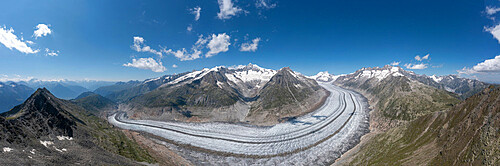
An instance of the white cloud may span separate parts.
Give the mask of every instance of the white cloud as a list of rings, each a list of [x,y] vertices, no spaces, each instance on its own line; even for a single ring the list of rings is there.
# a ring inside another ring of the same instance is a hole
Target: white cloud
[[[9,76],[4,74],[0,76],[0,82],[4,82],[11,81],[15,82],[24,81],[28,81],[33,79],[35,78],[30,76],[28,77],[23,77],[19,75],[15,74],[13,76]]]
[[[487,6],[486,8],[486,12],[488,15],[492,15],[500,11],[500,8]]]
[[[36,27],[36,29],[33,34],[34,37],[36,38],[40,37],[47,36],[47,35],[52,33],[52,31],[49,27],[48,25],[44,24],[38,24]]]
[[[177,68],[178,67],[175,63],[174,65],[173,63],[172,68]]]
[[[408,69],[423,69],[427,68],[427,64],[422,63],[418,64],[414,64],[411,63],[403,65]]]
[[[51,49],[47,48],[45,50],[46,54],[44,55],[49,56],[58,56],[59,51],[49,50]]]
[[[390,64],[390,65],[394,66],[398,66],[400,63],[401,62],[397,62],[395,61]]]
[[[27,40],[24,42],[27,43],[31,45],[35,44],[33,41]]]
[[[0,43],[1,43],[6,47],[12,50],[12,48],[14,48],[19,51],[26,54],[33,54],[39,52],[39,50],[34,50],[30,47],[24,42],[18,39],[18,38],[14,33],[13,35],[14,30],[12,28],[8,29],[5,28],[7,27],[0,27]]]
[[[198,21],[200,19],[201,7],[198,6],[192,9],[191,10],[191,14],[195,15],[195,21]]]
[[[494,27],[484,27],[485,31],[490,32],[493,36],[494,38],[498,40],[499,44],[500,42],[500,24],[498,25],[497,25]]]
[[[161,61],[158,61],[158,62],[152,58],[145,58],[135,59],[135,57],[132,61],[132,63],[128,63],[122,65],[124,66],[127,67],[135,67],[135,68],[151,70],[154,72],[162,72],[166,71],[166,68],[163,66]]]
[[[276,3],[271,4],[270,5],[269,0],[257,0],[256,5],[257,8],[271,9],[276,7]]]
[[[161,58],[162,54],[160,51],[159,51],[152,49],[151,48],[151,47],[144,44],[145,41],[144,38],[136,36],[134,38],[133,36],[134,42],[134,44],[130,47],[134,50],[138,52],[149,52],[160,56]]]
[[[231,45],[230,40],[230,36],[225,33],[221,34],[217,34],[219,35],[212,34],[212,35],[211,39],[207,45],[207,48],[209,48],[209,50],[205,55],[205,57],[211,57],[221,52],[225,52],[229,50],[228,46]]]
[[[202,57],[200,56],[202,52],[199,50],[193,47],[192,49],[192,53],[188,53],[185,48],[179,49],[181,50],[173,51],[171,49],[165,50],[163,51],[167,54],[171,54],[178,58],[179,60],[184,61],[197,59]]]
[[[191,24],[185,29],[190,32],[192,31],[192,25]]]
[[[218,0],[219,7],[221,12],[217,13],[217,17],[220,19],[229,19],[233,16],[237,16],[235,15],[242,11],[243,10],[237,7],[238,6],[233,6],[233,3],[230,1],[232,0]]]
[[[195,47],[200,48],[204,47],[202,46],[205,45],[207,43],[210,37],[210,36],[206,38],[203,37],[203,35],[200,35],[198,40],[197,41],[196,40]]]
[[[225,52],[229,50],[229,45],[231,45],[230,40],[230,36],[224,33],[222,34],[217,34],[219,35],[211,34],[213,35],[207,37],[203,37],[203,35],[200,35],[198,40],[196,42],[191,48],[192,49],[188,52],[187,48],[182,48],[178,50],[174,51],[175,50],[163,48],[162,52],[166,54],[170,54],[175,56],[177,58],[182,61],[194,60],[197,59],[202,58],[202,50],[203,48],[207,48],[209,49],[207,53],[205,55],[206,58],[216,55],[221,52]]]
[[[471,68],[466,68],[465,66],[462,70],[458,70],[458,72],[461,74],[466,74],[485,73],[500,73],[500,54],[493,59],[488,59],[483,62],[479,63]]]
[[[415,56],[415,60],[420,61],[424,60],[429,59],[429,54],[426,55],[422,57],[418,56],[420,55]]]
[[[261,40],[260,38],[256,38],[252,40],[252,43],[243,43],[240,48],[240,51],[248,51],[255,52],[257,50],[259,41]]]

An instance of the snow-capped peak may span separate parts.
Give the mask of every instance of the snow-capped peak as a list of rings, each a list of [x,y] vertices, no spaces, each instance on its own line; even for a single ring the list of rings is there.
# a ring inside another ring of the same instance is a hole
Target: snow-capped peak
[[[399,67],[387,65],[382,68],[377,67],[371,68],[363,68],[360,70],[358,71],[360,72],[357,76],[357,78],[377,78],[379,81],[389,76],[403,76],[405,75],[401,74],[402,69]]]
[[[339,77],[332,74],[329,74],[328,71],[323,71],[325,72],[320,72],[313,76],[308,76],[308,78],[316,80],[316,81],[327,82],[335,80]]]
[[[444,78],[442,77],[438,77],[434,75],[428,77],[432,79],[436,82],[438,83]]]
[[[240,82],[248,82],[252,81],[263,82],[268,82],[271,78],[273,76],[277,73],[277,71],[270,69],[266,69],[254,64],[249,63],[251,64],[245,65],[240,65],[234,68],[230,68],[228,69],[235,71],[233,72],[226,73],[226,77],[231,81],[235,83]]]

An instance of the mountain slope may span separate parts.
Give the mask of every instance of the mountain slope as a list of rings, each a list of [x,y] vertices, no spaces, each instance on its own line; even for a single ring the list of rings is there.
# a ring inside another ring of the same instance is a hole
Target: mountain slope
[[[94,165],[108,165],[112,164],[127,165],[136,165],[138,164],[128,158],[140,161],[154,162],[152,158],[134,142],[128,139],[121,131],[114,129],[105,121],[95,116],[91,115],[84,109],[67,101],[58,99],[46,89],[38,89],[35,93],[22,104],[15,107],[8,112],[1,114],[0,123],[0,146],[11,149],[10,151],[2,154],[2,163],[7,164],[26,164],[43,165],[47,164],[64,165],[82,162]]]
[[[265,123],[271,121],[279,121],[283,118],[291,118],[311,111],[316,108],[315,104],[319,104],[323,97],[326,96],[326,92],[313,80],[308,79],[304,76],[300,76],[294,72],[289,68],[286,67],[279,70],[264,86],[260,92],[258,98],[255,103],[252,104],[252,107],[246,119],[254,122]]]
[[[500,103],[500,88],[491,87],[485,89],[479,93],[465,100],[448,111],[432,113],[418,118],[406,125],[391,130],[385,133],[376,136],[368,141],[353,158],[351,165],[463,165],[500,165],[500,135],[498,131],[500,130],[500,108],[498,104]]]
[[[0,82],[0,113],[8,111],[13,107],[19,104],[20,104],[32,94],[35,90],[31,88],[24,85],[11,82],[12,83],[4,83]]]
[[[378,130],[385,131],[393,127],[398,126],[419,117],[429,113],[449,109],[455,104],[459,102],[455,94],[429,86],[405,76],[410,73],[398,67],[386,66],[383,68],[364,68],[359,70],[352,74],[341,76],[334,83],[347,88],[354,89],[362,93],[369,98],[371,106],[376,110],[371,113],[371,127]]]
[[[104,86],[100,87],[93,91],[93,92],[98,94],[102,96],[107,96],[111,94],[115,93],[128,89],[132,88],[141,83],[142,82],[136,81],[129,81],[127,82],[118,82],[112,85]],[[112,99],[113,101],[113,98],[109,98]]]
[[[269,69],[265,69],[253,64],[231,68],[218,67],[185,73],[180,76],[176,76],[172,79],[152,91],[136,97],[131,100],[126,107],[131,111],[131,117],[161,120],[215,121],[236,122],[248,122],[258,124],[273,124],[278,123],[281,118],[298,115],[302,113],[307,112],[321,102],[321,98],[327,94],[315,81],[294,72],[287,67],[278,71]],[[267,117],[263,119],[257,117],[257,115]],[[286,92],[283,96],[280,92]],[[288,110],[288,112],[281,112],[284,110]]]
[[[84,108],[88,111],[93,113],[93,114],[98,116],[100,115],[104,115],[105,111],[110,111],[116,109],[117,105],[116,103],[111,100],[100,95],[92,92],[85,92],[80,95],[75,99],[71,101],[80,106]]]

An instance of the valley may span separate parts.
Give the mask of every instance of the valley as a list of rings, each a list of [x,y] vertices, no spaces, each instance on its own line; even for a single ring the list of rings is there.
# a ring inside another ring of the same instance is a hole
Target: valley
[[[330,95],[319,109],[305,115],[283,123],[265,127],[241,124],[221,123],[193,123],[171,122],[148,120],[129,120],[124,112],[114,114],[108,118],[110,123],[121,128],[149,133],[166,139],[180,147],[190,146],[205,149],[213,158],[202,159],[198,157],[191,162],[215,162],[216,158],[223,157],[225,153],[229,158],[237,158],[225,164],[231,164],[245,162],[264,164],[274,162],[285,164],[292,161],[300,161],[304,164],[324,164],[333,162],[337,157],[351,147],[355,145],[361,136],[368,131],[368,111],[366,100],[360,95],[351,91],[340,88],[328,82],[322,82],[321,86],[329,91]],[[195,158],[188,154],[184,154],[185,158]],[[187,151],[182,147],[180,151]],[[326,158],[323,160],[316,160],[319,158]]]

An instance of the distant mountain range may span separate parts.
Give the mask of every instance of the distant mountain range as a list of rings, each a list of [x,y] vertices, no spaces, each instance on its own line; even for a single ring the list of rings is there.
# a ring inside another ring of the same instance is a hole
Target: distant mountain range
[[[23,102],[32,94],[35,90],[25,85],[19,84],[12,82],[8,83],[4,83],[0,82],[0,113],[5,112],[9,110],[15,106]]]
[[[390,76],[403,76],[413,81],[417,81],[423,84],[431,86],[440,89],[455,93],[462,99],[469,97],[485,88],[487,88],[490,84],[479,81],[474,79],[462,78],[455,75],[439,76],[431,75],[433,76],[420,75],[413,73],[415,72],[403,70],[401,67],[387,65],[381,68],[377,67],[371,68],[363,68],[353,73],[349,74],[345,74],[336,76],[328,73],[329,72],[320,72],[314,76],[310,76],[308,77],[320,81],[324,81],[322,82],[332,81],[332,80],[341,82],[347,79],[357,78],[362,79],[366,79],[375,78],[379,81],[386,78]]]

